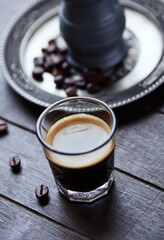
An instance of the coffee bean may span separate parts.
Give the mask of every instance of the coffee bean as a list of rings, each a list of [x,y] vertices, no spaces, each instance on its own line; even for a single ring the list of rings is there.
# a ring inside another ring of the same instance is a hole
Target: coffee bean
[[[35,188],[35,194],[37,198],[41,201],[46,200],[48,197],[49,192],[49,188],[45,185],[42,184],[38,186]]]
[[[63,88],[64,80],[64,76],[63,75],[60,75],[56,76],[54,81],[56,85],[56,88],[60,89]]]
[[[103,80],[103,85],[106,86],[110,86],[112,82],[113,82],[111,77],[105,77]]]
[[[44,64],[44,58],[42,57],[38,57],[34,58],[34,65],[37,66],[43,66]]]
[[[101,83],[103,79],[103,73],[102,69],[98,68],[94,68],[92,69],[84,69],[83,74],[88,81],[89,82],[97,83]]]
[[[69,86],[73,86],[75,82],[74,79],[70,78],[65,78],[64,80],[64,84],[65,84]]]
[[[14,156],[10,158],[9,163],[10,167],[14,170],[18,170],[20,166],[21,162],[21,160],[19,156]]]
[[[51,54],[50,58],[51,56],[51,61],[54,66],[59,65],[64,61],[64,57],[60,54]]]
[[[62,54],[66,54],[67,52],[67,47],[65,46],[61,47],[58,47],[58,52]]]
[[[42,51],[44,60],[46,59],[48,52],[47,54],[47,49],[46,48],[42,48]]]
[[[80,89],[85,89],[86,87],[86,80],[85,82],[84,78],[80,77],[82,78],[78,78],[80,79],[75,82],[75,86]]]
[[[54,39],[50,39],[52,40],[49,40],[48,44],[51,45],[51,44],[55,44],[56,46],[56,40]]]
[[[39,66],[36,66],[33,70],[32,74],[35,79],[38,80],[42,80],[42,75],[44,72],[44,68]]]
[[[101,90],[101,86],[99,84],[93,83],[88,83],[86,89],[87,87],[87,91],[90,93],[96,93],[100,91]]]
[[[6,121],[0,119],[0,134],[4,133],[8,130],[7,129],[8,126]]]
[[[64,61],[61,66],[61,69],[64,75],[68,76],[70,73],[70,68],[71,70],[70,64],[66,61]]]
[[[47,49],[47,53],[49,54],[58,52],[57,51],[57,47],[55,43],[53,42],[51,42]]]
[[[72,86],[67,88],[66,87],[65,91],[68,97],[77,96],[77,88],[74,86]]]
[[[55,77],[59,75],[61,75],[61,70],[58,68],[54,68],[52,72],[53,76],[55,76]]]

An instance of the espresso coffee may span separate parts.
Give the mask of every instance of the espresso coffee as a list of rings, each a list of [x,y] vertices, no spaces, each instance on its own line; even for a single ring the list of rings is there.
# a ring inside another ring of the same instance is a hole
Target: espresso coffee
[[[48,159],[53,173],[55,178],[59,185],[67,189],[74,191],[78,191],[85,192],[90,191],[97,188],[107,182],[111,175],[114,167],[114,152],[115,140],[107,141],[111,130],[108,124],[104,121],[98,117],[88,114],[81,113],[79,114],[74,114],[63,118],[52,125],[49,130],[46,137],[46,142],[54,148],[57,152],[51,152],[45,153]],[[104,145],[100,148],[98,147]]]

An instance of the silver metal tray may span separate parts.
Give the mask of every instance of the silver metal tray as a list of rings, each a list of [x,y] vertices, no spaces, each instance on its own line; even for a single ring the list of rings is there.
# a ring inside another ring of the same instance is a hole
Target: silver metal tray
[[[113,108],[121,106],[137,100],[153,91],[164,82],[164,17],[163,13],[164,5],[161,0],[132,0],[134,1],[124,0],[122,3],[124,7],[126,20],[126,28],[124,35],[130,45],[128,54],[124,60],[125,64],[131,66],[130,71],[126,74],[122,75],[108,87],[104,88],[99,94],[90,94],[85,91],[78,90],[78,95],[83,96],[90,96],[98,98],[104,101]],[[46,107],[58,100],[67,96],[63,90],[57,90],[53,81],[53,77],[47,73],[44,74],[44,81],[38,82],[32,78],[33,58],[41,55],[41,48],[46,47],[49,40],[60,35],[59,28],[58,10],[61,1],[57,0],[50,0],[48,1],[40,0],[34,2],[23,10],[19,15],[14,18],[6,29],[1,42],[1,56],[0,60],[3,72],[6,79],[10,86],[19,94],[26,99],[36,104]],[[119,75],[119,71],[115,73]]]

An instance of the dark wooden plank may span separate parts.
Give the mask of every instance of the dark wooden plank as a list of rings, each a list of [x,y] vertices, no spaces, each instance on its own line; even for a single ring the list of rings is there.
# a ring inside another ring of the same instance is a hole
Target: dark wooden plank
[[[161,236],[161,227],[149,230],[149,222],[148,220],[152,213],[157,214],[157,226],[161,224],[162,221],[161,216],[156,213],[156,204],[158,207],[157,197],[160,191],[117,172],[115,172],[115,181],[111,190],[108,196],[92,204],[80,204],[70,202],[66,199],[58,192],[49,167],[47,162],[43,155],[41,147],[37,140],[35,135],[19,128],[9,125],[9,134],[0,139],[0,188],[0,192],[2,195],[7,197],[45,215],[54,220],[80,233],[93,239],[122,239],[129,233],[133,233],[133,227],[139,227],[141,217],[145,215],[148,221],[143,223],[143,228],[145,229],[147,239],[152,239],[152,234],[159,233]],[[39,205],[34,193],[36,185],[43,183],[50,187],[50,201],[48,205],[44,206]],[[8,164],[8,161],[11,156],[16,154],[20,155],[22,159],[22,171],[18,174],[13,174]],[[139,230],[134,239],[140,239],[142,234]]]
[[[137,239],[136,236],[139,234],[140,237],[138,239],[143,240],[148,239],[150,239],[155,240],[153,239],[159,240],[163,240],[164,236],[164,193],[160,193],[157,198],[153,205],[153,206],[150,207],[151,211],[149,215],[148,212],[147,212],[141,216],[141,217],[134,225],[131,231],[128,232],[124,239],[125,240]],[[147,225],[148,227],[149,228],[144,228],[143,223]],[[151,235],[150,237],[150,233],[151,231]],[[159,221],[156,220],[159,219]],[[156,209],[155,211],[153,210]]]
[[[51,240],[61,240],[66,239],[70,240],[75,239],[73,240],[84,239],[88,239],[67,229],[56,223],[47,219],[24,208],[8,201],[6,199],[0,198],[0,239],[3,240],[26,240],[33,239],[46,240],[44,239]]]
[[[163,175],[164,169],[163,161],[164,157],[163,151],[164,135],[164,130],[163,126],[164,120],[164,115],[156,113],[151,112],[140,116],[136,115],[135,122],[131,121],[122,123],[122,126],[120,122],[117,133],[117,142],[115,162],[115,166],[120,169],[124,171],[147,181],[160,187],[163,187],[164,183]],[[9,130],[9,135],[4,137],[0,139],[0,145],[5,148],[7,143],[13,144],[13,142],[18,143],[14,147],[15,151],[19,153],[21,149],[25,149],[21,152],[27,155],[28,157],[29,153],[30,147],[32,154],[37,155],[35,149],[41,149],[41,148],[36,138],[33,134],[29,134],[21,130],[10,125]],[[131,115],[135,116],[136,110]],[[28,139],[26,142],[26,138]]]
[[[31,103],[30,103],[14,92],[7,84],[0,73],[0,87],[1,85],[0,92],[0,102],[2,103],[0,106],[0,117],[5,119],[11,122],[19,125],[23,127],[27,128],[32,131],[35,131],[35,124],[37,120],[38,117],[43,110],[44,109],[40,107]]]
[[[164,141],[164,115],[156,112],[152,110],[146,110],[139,107],[129,106],[116,111],[118,122],[117,137],[116,158],[116,162],[115,166],[120,169],[126,172],[136,176],[156,185],[160,187],[164,187],[164,180],[163,176],[164,168],[163,162],[164,158],[164,147],[163,149]]]

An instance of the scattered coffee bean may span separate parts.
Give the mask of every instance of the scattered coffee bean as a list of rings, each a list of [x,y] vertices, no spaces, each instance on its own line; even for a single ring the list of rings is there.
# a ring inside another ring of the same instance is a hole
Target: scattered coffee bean
[[[65,46],[61,47],[58,47],[58,49],[59,53],[63,54],[63,55],[67,53],[67,47]]]
[[[35,58],[34,59],[34,65],[37,66],[42,66],[40,67],[44,66],[44,58],[42,57],[37,57]]]
[[[49,40],[48,44],[51,45],[51,44],[55,44],[56,46],[56,40],[54,39],[50,39],[52,40]]]
[[[109,77],[104,77],[103,81],[103,85],[106,86],[110,86],[112,82],[112,79]]]
[[[67,88],[66,87],[65,91],[68,97],[77,96],[77,88],[74,86],[72,86]]]
[[[55,53],[57,52],[57,48],[56,44],[52,42],[49,46],[48,45],[47,52],[48,54]]]
[[[47,49],[46,48],[42,48],[42,50],[44,61],[46,59],[47,55]]]
[[[101,86],[99,84],[93,83],[88,83],[87,86],[87,91],[90,93],[96,93],[100,91],[101,90]]]
[[[54,68],[52,72],[53,76],[55,76],[55,77],[62,74],[60,69],[58,68]]]
[[[41,184],[41,185],[36,187],[35,190],[35,194],[37,198],[41,201],[43,201],[47,199],[48,197],[49,192],[49,188],[45,185]]]
[[[64,84],[65,84],[69,86],[73,86],[75,82],[74,79],[70,78],[65,78],[64,80]]]
[[[0,134],[5,133],[7,130],[8,125],[6,121],[0,119]]]
[[[103,79],[103,73],[102,69],[98,68],[95,68],[91,69],[84,69],[83,74],[84,72],[84,75],[89,82],[97,83],[101,83]]]
[[[60,89],[63,88],[64,80],[64,76],[63,75],[60,75],[56,76],[54,81],[56,85],[56,88]]]
[[[38,80],[42,80],[42,75],[44,72],[44,68],[39,66],[36,66],[33,70],[32,74],[35,79]]]
[[[67,76],[70,74],[70,68],[71,70],[70,64],[66,61],[64,61],[61,66],[61,69],[64,75]]]
[[[85,82],[84,78],[82,78],[80,79],[75,82],[75,86],[80,89],[86,89],[86,80]]]
[[[14,170],[18,170],[20,168],[21,160],[19,156],[14,156],[10,158],[9,163],[10,167]]]
[[[51,54],[50,58],[51,56],[51,61],[54,66],[59,65],[64,61],[64,57],[60,54]]]

